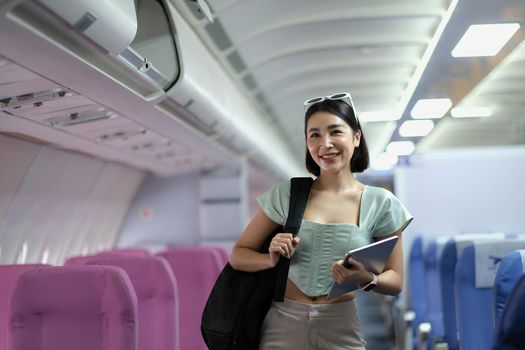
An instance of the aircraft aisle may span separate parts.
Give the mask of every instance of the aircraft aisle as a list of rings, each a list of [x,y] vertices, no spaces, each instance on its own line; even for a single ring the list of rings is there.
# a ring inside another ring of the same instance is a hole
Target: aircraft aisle
[[[368,350],[484,350],[525,349],[524,315],[525,227],[522,220],[525,170],[525,5],[522,0],[405,0],[399,1],[225,0],[0,0],[0,295],[0,350],[175,350],[206,350],[200,330],[202,310],[216,279],[229,258],[234,245],[259,206],[257,198],[274,186],[295,176],[314,176],[305,168],[306,131],[304,101],[320,96],[324,103],[343,103],[351,107],[369,150],[370,167],[354,177],[361,183],[391,191],[415,218],[402,233],[403,291],[395,296],[359,291],[356,304]],[[353,202],[358,214],[338,221],[308,220],[318,224],[347,223],[363,230],[362,195]],[[333,137],[327,154],[316,153],[319,164],[337,164],[342,144]],[[334,215],[347,202],[324,201],[321,206]],[[283,342],[295,334],[296,329],[287,329]],[[374,241],[371,227],[367,240]]]

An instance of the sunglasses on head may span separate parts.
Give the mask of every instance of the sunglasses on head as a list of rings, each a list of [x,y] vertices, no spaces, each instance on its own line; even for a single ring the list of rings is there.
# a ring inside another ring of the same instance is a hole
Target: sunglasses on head
[[[355,115],[355,110],[351,95],[349,93],[345,92],[340,92],[342,93],[337,93],[330,96],[324,96],[311,98],[305,101],[304,104],[304,108],[305,114],[311,106],[326,100],[341,100],[346,103],[351,107]]]

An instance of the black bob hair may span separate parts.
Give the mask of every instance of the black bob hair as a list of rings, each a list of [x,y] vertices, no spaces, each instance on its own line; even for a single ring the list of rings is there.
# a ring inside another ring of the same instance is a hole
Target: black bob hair
[[[347,103],[340,100],[325,100],[311,106],[306,112],[304,121],[305,137],[308,120],[315,112],[328,112],[340,118],[348,124],[354,132],[361,131],[360,145],[356,148],[350,161],[350,169],[352,173],[357,173],[362,172],[368,168],[369,164],[369,153],[361,127],[352,107],[350,107]],[[316,176],[320,176],[320,166],[314,161],[309,152],[308,147],[306,147],[306,158],[305,162],[307,170]]]

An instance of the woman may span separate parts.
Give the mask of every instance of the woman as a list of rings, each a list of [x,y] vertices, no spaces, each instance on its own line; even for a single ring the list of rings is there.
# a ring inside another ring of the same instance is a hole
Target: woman
[[[333,283],[357,283],[362,289],[390,295],[399,294],[403,284],[403,264],[401,238],[397,243],[382,273],[377,276],[366,270],[361,263],[350,257],[350,268],[343,267],[341,258],[350,250],[393,235],[401,236],[402,231],[412,220],[411,215],[393,194],[382,188],[364,185],[355,179],[354,173],[363,171],[368,167],[369,159],[366,143],[349,94],[341,93],[330,96],[314,98],[305,102],[306,167],[316,178],[313,183],[300,230],[295,238],[289,233],[279,233],[272,239],[268,254],[257,253],[258,249],[274,229],[285,223],[289,205],[290,181],[282,182],[258,198],[259,208],[233,249],[229,264],[236,269],[246,271],[258,271],[275,266],[280,258],[291,259],[284,303],[274,302],[264,321],[261,331],[261,343],[259,349],[364,349],[365,345],[356,311],[354,291],[330,300],[327,295]]]

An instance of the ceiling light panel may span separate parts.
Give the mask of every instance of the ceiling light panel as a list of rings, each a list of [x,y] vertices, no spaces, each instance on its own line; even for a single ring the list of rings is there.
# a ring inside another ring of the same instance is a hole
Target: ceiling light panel
[[[408,120],[403,123],[399,129],[399,134],[404,137],[422,137],[427,135],[431,132],[434,127],[434,122],[431,120]]]
[[[517,23],[501,23],[499,24],[478,24],[470,26],[452,51],[452,56],[457,57],[470,57],[493,56],[497,54],[501,49],[519,29],[520,25]]]
[[[396,141],[388,144],[386,148],[386,152],[393,155],[401,156],[410,155],[415,149],[415,144],[411,141]]]
[[[415,119],[437,119],[441,118],[445,115],[452,105],[451,99],[445,98],[438,98],[436,99],[421,99],[417,101],[413,108],[411,112],[411,117]]]
[[[385,152],[380,154],[372,160],[371,165],[374,170],[384,171],[389,170],[390,170],[397,164],[398,160],[398,156],[390,153]]]
[[[492,112],[490,108],[486,107],[457,107],[451,109],[451,116],[455,118],[481,117],[488,117],[492,115]]]

